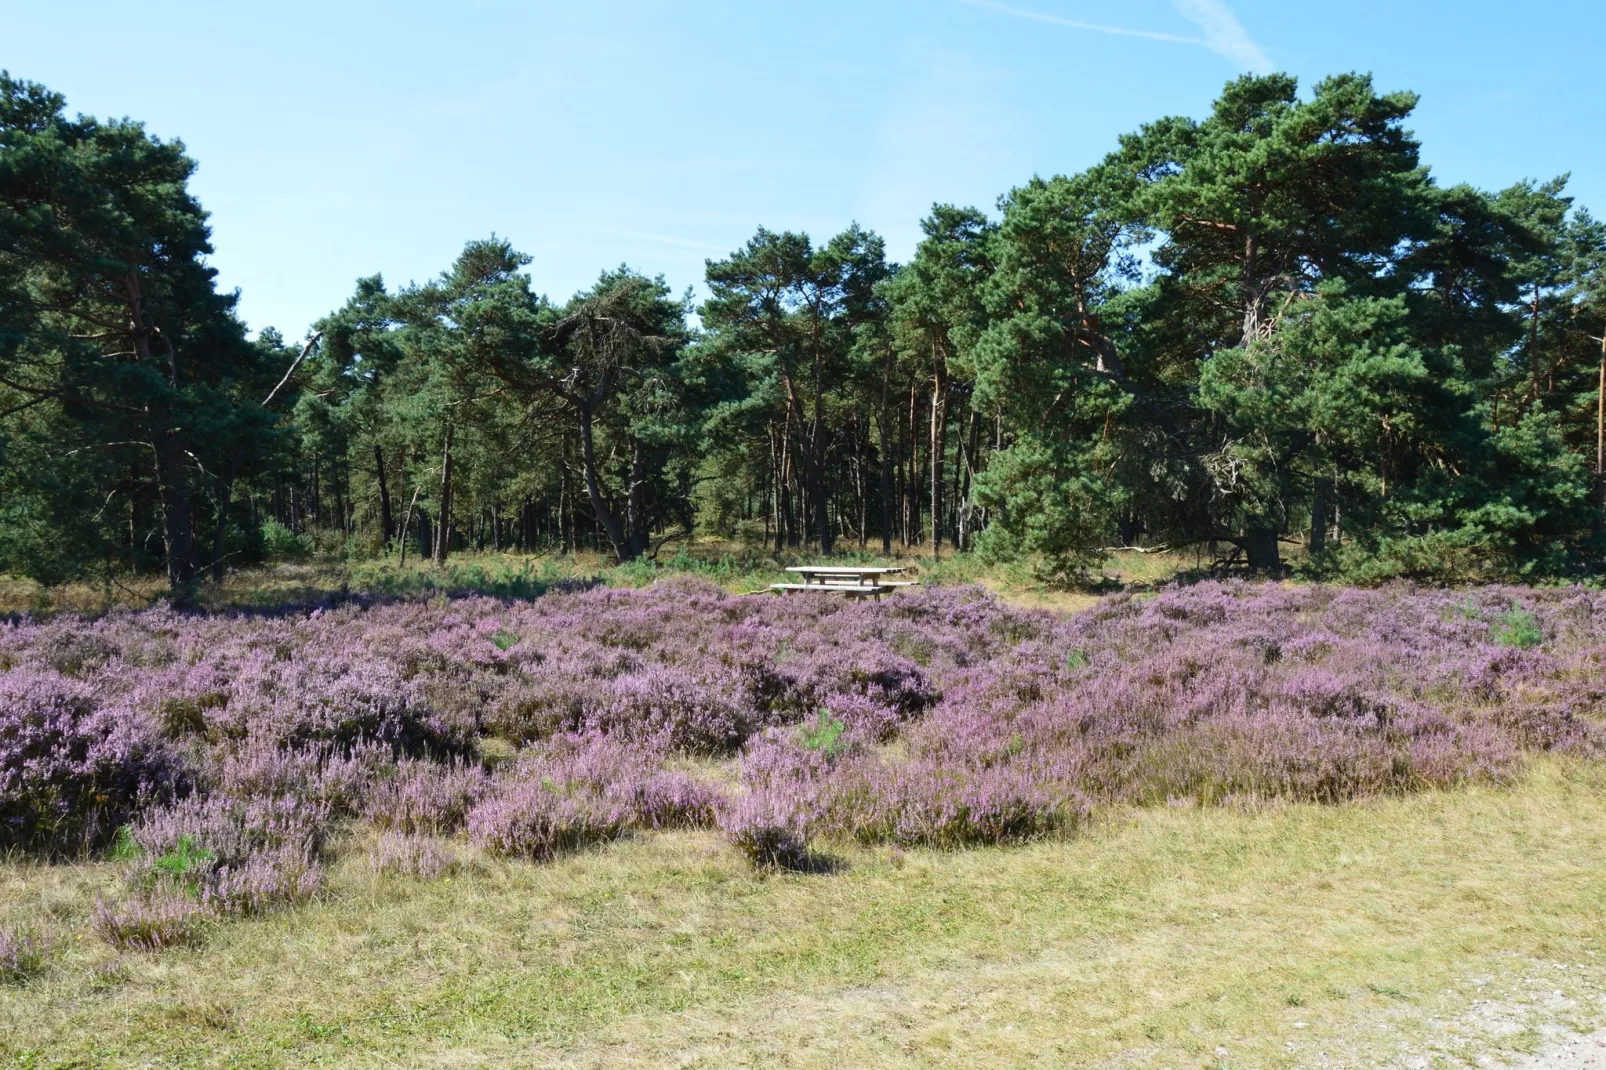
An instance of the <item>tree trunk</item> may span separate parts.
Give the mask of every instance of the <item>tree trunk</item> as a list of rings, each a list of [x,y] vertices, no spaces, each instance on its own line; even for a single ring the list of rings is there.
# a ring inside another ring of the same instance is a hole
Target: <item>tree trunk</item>
[[[960,495],[960,505],[958,517],[956,549],[963,551],[971,534],[973,477],[977,469],[976,457],[979,445],[980,415],[972,408],[968,418],[968,427],[964,445],[963,460],[958,491]]]
[[[1606,526],[1606,332],[1602,333],[1597,405],[1597,449],[1596,466],[1597,498],[1596,523],[1597,531]]]
[[[1252,571],[1274,573],[1281,571],[1281,562],[1276,530],[1268,527],[1255,526],[1246,528],[1244,536],[1244,545],[1249,567]]]
[[[646,550],[648,543],[648,524],[645,516],[644,493],[647,462],[645,449],[639,440],[632,439],[631,445],[632,453],[630,484],[627,492],[626,537],[631,559],[641,556]]]
[[[931,513],[932,520],[930,545],[934,561],[940,557],[943,532],[943,467],[948,411],[948,386],[945,362],[940,356],[934,354],[935,359],[930,419],[930,441],[928,451],[930,463]]]
[[[393,523],[392,510],[382,450],[376,443],[373,450],[375,459],[381,510],[382,534],[382,545],[387,548],[393,534]]]
[[[449,552],[452,528],[453,462],[453,425],[448,421],[444,434],[442,471],[440,485],[440,497],[434,543],[434,562],[437,567],[445,565]]]
[[[919,401],[918,396],[919,380],[911,384],[908,414],[908,473],[906,481],[905,524],[906,533],[904,541],[906,547],[917,546],[920,541],[920,489],[921,477],[919,439],[917,431]]]
[[[624,563],[639,555],[632,553],[617,519],[602,496],[593,441],[593,415],[589,402],[578,406],[583,472],[589,497],[595,517],[611,544],[619,563]]]
[[[231,454],[227,476],[222,482],[217,507],[217,516],[214,534],[211,568],[213,585],[221,587],[224,574],[224,542],[233,483],[237,472],[238,454]]]
[[[158,433],[154,445],[157,479],[163,512],[167,579],[175,597],[184,600],[197,573],[194,550],[194,528],[192,499],[185,468],[185,452],[173,433]]]
[[[1309,547],[1309,553],[1313,556],[1322,554],[1325,550],[1325,543],[1328,524],[1328,504],[1331,492],[1330,487],[1331,481],[1326,478],[1318,478],[1315,482],[1313,495]]]
[[[884,366],[881,394],[880,419],[880,471],[882,506],[881,529],[882,553],[891,554],[892,533],[894,513],[893,458],[893,445],[895,437],[891,431],[890,384],[893,367],[893,350],[889,347]]]
[[[1244,259],[1242,281],[1244,303],[1243,332],[1242,346],[1247,349],[1256,339],[1260,332],[1260,312],[1262,296],[1258,274],[1258,240],[1251,229],[1245,240]]]
[[[811,476],[821,554],[830,555],[833,549],[830,515],[826,499],[827,482],[825,473],[826,447],[824,427],[824,358],[817,348],[814,363],[814,384],[815,392],[811,433]]]

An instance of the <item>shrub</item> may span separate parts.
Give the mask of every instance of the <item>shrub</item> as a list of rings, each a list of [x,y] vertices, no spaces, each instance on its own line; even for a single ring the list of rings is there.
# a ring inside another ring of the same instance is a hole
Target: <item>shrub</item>
[[[717,809],[724,798],[717,790],[683,773],[661,772],[650,776],[627,793],[614,793],[624,795],[633,824],[652,829],[706,827],[715,824]]]
[[[1531,649],[1537,647],[1543,642],[1544,636],[1535,616],[1513,603],[1509,610],[1496,619],[1490,631],[1495,644],[1522,649]]]
[[[804,869],[809,861],[807,822],[794,803],[775,794],[760,791],[751,793],[722,808],[718,816],[719,827],[725,838],[754,866],[761,869]]]
[[[1075,824],[1083,811],[1066,786],[1053,784],[1048,778],[1015,764],[975,770],[944,767],[930,763],[916,763],[896,770],[878,770],[861,791],[845,796],[858,804],[839,811],[836,822],[862,839],[903,845],[947,848],[1026,841]]]
[[[831,711],[822,707],[813,723],[806,722],[799,728],[799,740],[804,747],[819,752],[828,757],[834,757],[846,749],[847,745],[843,738],[847,725],[831,716]]]
[[[435,879],[451,872],[457,867],[458,861],[455,854],[432,838],[394,831],[383,833],[369,852],[369,867],[375,875],[395,875],[428,879]]]
[[[92,687],[49,671],[21,670],[0,674],[0,848],[15,847],[49,855],[71,854],[99,847],[144,803],[171,797],[182,781],[179,761],[148,720],[126,709],[99,709]]]
[[[90,924],[94,933],[117,950],[156,951],[198,943],[203,935],[203,923],[213,915],[208,908],[190,899],[174,895],[160,895],[150,898],[137,898],[114,908],[103,900],[97,901]]]
[[[219,915],[257,912],[317,894],[331,821],[358,816],[380,837],[376,867],[428,874],[439,838],[462,830],[493,853],[541,859],[638,829],[715,825],[760,867],[805,866],[810,837],[833,836],[940,847],[1024,840],[1074,827],[1091,807],[1290,798],[1328,803],[1470,782],[1508,782],[1536,750],[1605,757],[1606,596],[1582,589],[1291,588],[1235,581],[1170,588],[1144,599],[1118,594],[1067,620],[1013,610],[977,589],[918,589],[881,603],[732,597],[698,580],[631,589],[551,590],[536,602],[440,596],[252,615],[145,612],[0,624],[0,843],[60,854],[100,843],[127,822],[127,877],[140,902],[177,896]],[[742,786],[730,797],[677,765],[681,757],[735,754]]]
[[[192,798],[168,808],[151,812],[129,829],[132,860],[128,879],[137,888],[153,894],[190,895],[220,914],[259,914],[276,905],[302,902],[318,892],[324,875],[319,860],[330,815],[328,804],[296,798],[238,798],[215,794],[205,798]]]
[[[754,728],[758,720],[756,712],[741,700],[743,688],[737,679],[703,680],[676,668],[622,675],[612,682],[612,686],[589,707],[587,725],[595,731],[624,733],[659,740],[673,749],[694,754],[724,754],[738,746]]]
[[[467,826],[471,840],[499,855],[544,860],[616,838],[625,826],[625,816],[618,808],[611,808],[583,795],[564,795],[539,779],[519,778],[500,786],[497,792],[477,805],[468,815]]]
[[[21,985],[43,971],[49,954],[49,944],[33,934],[17,928],[0,928],[0,985]]]
[[[399,765],[394,775],[381,780],[371,788],[363,815],[378,828],[410,833],[448,834],[461,828],[470,810],[489,790],[491,780],[479,766],[407,760]]]
[[[312,540],[305,535],[294,531],[277,520],[267,519],[261,526],[261,534],[263,549],[269,558],[297,560],[310,555],[313,551]]]

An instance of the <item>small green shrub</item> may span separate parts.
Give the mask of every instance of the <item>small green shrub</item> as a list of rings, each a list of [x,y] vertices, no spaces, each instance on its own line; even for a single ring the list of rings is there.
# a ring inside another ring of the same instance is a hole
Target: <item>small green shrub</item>
[[[261,529],[264,550],[270,559],[294,559],[306,557],[312,552],[313,547],[311,541],[304,535],[296,532],[276,520],[270,519],[263,522]]]
[[[1538,647],[1543,641],[1543,633],[1534,615],[1513,602],[1510,609],[1492,622],[1491,633],[1494,642],[1503,646],[1527,649]]]
[[[805,722],[800,728],[800,738],[803,745],[828,757],[833,757],[845,749],[846,743],[841,739],[846,727],[843,722],[832,717],[827,709],[818,711],[816,722],[812,724]]]

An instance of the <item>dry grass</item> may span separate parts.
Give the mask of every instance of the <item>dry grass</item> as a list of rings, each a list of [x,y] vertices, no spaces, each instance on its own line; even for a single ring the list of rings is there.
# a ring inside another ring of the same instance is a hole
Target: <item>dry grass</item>
[[[1375,1066],[1410,1055],[1449,1067],[1476,1050],[1531,1045],[1547,1021],[1590,1026],[1606,1016],[1606,778],[1598,768],[1544,761],[1517,789],[1455,792],[1329,808],[1294,806],[1259,812],[1181,809],[1132,812],[1072,840],[953,854],[841,849],[842,870],[828,875],[759,877],[709,834],[656,835],[540,867],[476,861],[448,882],[371,877],[358,844],[347,845],[328,900],[262,920],[219,925],[197,949],[121,959],[78,934],[110,867],[0,867],[0,924],[43,923],[64,946],[45,975],[24,988],[0,989],[0,1059],[24,1066],[795,1066]]]
[[[231,570],[220,587],[204,583],[197,592],[201,604],[216,607],[270,607],[309,601],[345,591],[392,593],[463,589],[526,596],[555,581],[581,579],[636,586],[667,575],[690,571],[739,594],[765,591],[770,583],[795,578],[784,574],[786,565],[821,562],[819,556],[799,552],[778,557],[729,541],[699,540],[694,544],[662,547],[656,559],[618,567],[609,556],[591,551],[572,554],[455,553],[444,571],[412,554],[403,568],[395,558],[346,561],[315,559]],[[900,549],[889,555],[862,553],[845,544],[842,554],[865,563],[906,565],[921,582],[942,584],[979,583],[1013,606],[1069,613],[1089,608],[1098,598],[1089,590],[1062,590],[1039,581],[1030,561],[986,565],[972,555],[946,554],[934,562],[928,551]],[[168,593],[161,576],[120,577],[109,583],[82,581],[46,588],[32,581],[0,574],[0,613],[100,613],[114,606],[142,608],[160,603]],[[1192,549],[1170,553],[1116,552],[1092,581],[1098,588],[1147,588],[1161,584],[1197,564]]]

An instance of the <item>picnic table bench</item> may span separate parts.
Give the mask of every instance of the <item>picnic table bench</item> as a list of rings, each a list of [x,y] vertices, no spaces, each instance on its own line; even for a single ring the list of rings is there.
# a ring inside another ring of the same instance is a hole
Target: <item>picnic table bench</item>
[[[894,580],[887,577],[909,571],[906,567],[882,566],[833,565],[829,566],[792,566],[785,570],[790,573],[799,574],[802,583],[780,583],[771,585],[771,590],[781,594],[794,591],[837,592],[852,597],[872,596],[876,598],[896,588],[915,585],[914,581]]]

